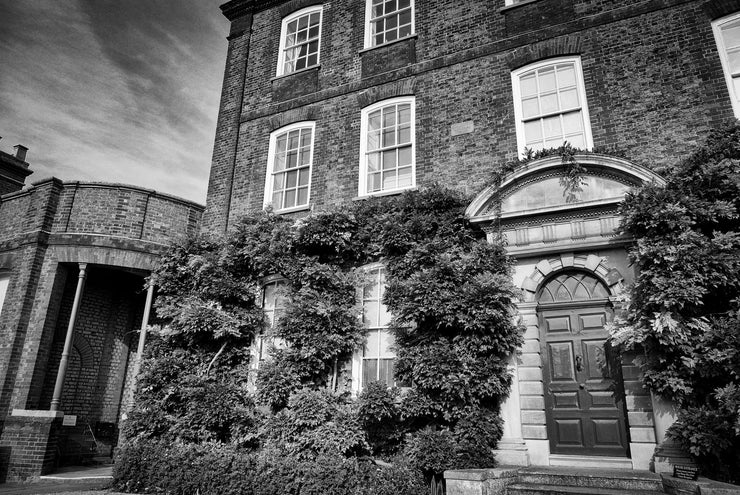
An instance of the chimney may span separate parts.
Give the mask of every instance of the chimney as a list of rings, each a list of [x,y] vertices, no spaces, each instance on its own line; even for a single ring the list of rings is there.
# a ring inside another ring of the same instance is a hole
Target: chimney
[[[28,149],[28,148],[22,145],[19,144],[14,146],[15,153],[15,157],[20,160],[25,162],[26,160],[26,156]]]

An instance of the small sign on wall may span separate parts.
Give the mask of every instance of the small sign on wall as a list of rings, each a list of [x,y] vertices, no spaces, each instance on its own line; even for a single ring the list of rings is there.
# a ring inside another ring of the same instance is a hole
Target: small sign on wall
[[[674,477],[681,479],[695,481],[698,477],[698,469],[696,466],[686,465],[674,465]]]
[[[62,426],[76,426],[77,420],[77,416],[75,415],[64,415],[62,423]]]

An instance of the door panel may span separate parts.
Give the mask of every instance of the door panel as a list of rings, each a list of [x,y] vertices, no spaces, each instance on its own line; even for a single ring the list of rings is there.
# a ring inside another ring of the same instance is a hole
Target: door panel
[[[562,409],[567,409],[580,408],[580,403],[577,392],[557,392],[552,394],[553,402],[553,408]]]
[[[569,448],[583,448],[583,434],[582,421],[579,419],[560,419],[555,421],[556,427],[556,442],[558,446]]]
[[[572,304],[557,310],[557,304],[541,306],[540,319],[542,331],[541,341],[544,370],[547,427],[552,453],[583,455],[626,456],[628,446],[624,408],[621,400],[615,400],[614,390],[616,385],[621,385],[621,377],[606,377],[603,372],[605,361],[604,344],[607,334],[604,326],[611,316],[605,301],[586,301],[581,304]]]
[[[550,374],[552,381],[567,381],[572,382],[575,378],[573,347],[572,342],[560,342],[556,343],[548,344],[550,365]]]
[[[564,316],[555,316],[544,318],[547,326],[547,330],[549,333],[558,332],[570,332],[570,317],[566,315]]]

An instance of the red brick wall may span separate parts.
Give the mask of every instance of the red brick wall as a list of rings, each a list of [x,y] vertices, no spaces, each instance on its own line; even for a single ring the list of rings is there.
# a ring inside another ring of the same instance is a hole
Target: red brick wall
[[[553,0],[532,2],[506,9],[503,0],[491,2],[416,1],[416,38],[364,52],[364,0],[325,1],[320,60],[315,83],[304,75],[274,80],[281,23],[288,2],[254,13],[250,39],[229,52],[221,106],[232,112],[242,98],[234,68],[247,61],[240,127],[219,125],[209,187],[208,202],[203,224],[205,229],[222,230],[227,208],[232,218],[262,206],[269,134],[275,127],[308,117],[317,122],[311,200],[316,209],[357,196],[360,113],[369,92],[388,93],[388,88],[402,84],[416,96],[417,185],[439,182],[474,193],[488,184],[500,164],[518,155],[510,71],[536,60],[562,55],[581,55],[594,147],[604,151],[619,152],[631,160],[657,170],[686,154],[706,135],[708,129],[734,117],[711,28],[711,21],[699,2],[680,0],[633,0],[624,2],[573,0]],[[226,142],[237,147],[233,180],[222,159]],[[473,120],[474,133],[451,136],[451,124]],[[391,57],[408,57],[399,62]]]
[[[0,442],[0,482],[22,480],[30,477],[48,473],[53,469],[57,444],[57,435],[60,427],[61,419],[48,417],[8,417],[5,421],[5,425]]]

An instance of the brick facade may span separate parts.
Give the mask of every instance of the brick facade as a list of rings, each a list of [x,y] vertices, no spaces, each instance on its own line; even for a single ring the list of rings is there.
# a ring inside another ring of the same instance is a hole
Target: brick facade
[[[594,180],[607,177],[626,188],[660,178],[657,174],[690,152],[711,129],[733,119],[733,109],[712,27],[712,20],[740,10],[740,0],[528,0],[505,6],[505,0],[456,2],[445,0],[414,1],[414,32],[408,37],[373,48],[365,48],[366,0],[290,1],[268,0],[233,0],[221,7],[232,26],[203,229],[226,231],[240,215],[264,208],[270,134],[286,125],[309,120],[315,124],[310,201],[305,210],[319,210],[359,197],[362,109],[392,97],[415,97],[415,182],[417,187],[440,183],[477,196],[467,213],[488,230],[495,215],[473,207],[498,196],[489,188],[502,174],[502,165],[519,156],[512,72],[536,62],[563,57],[577,58],[582,69],[582,98],[596,155],[590,157]],[[546,332],[540,324],[541,309],[536,294],[554,274],[572,271],[588,272],[609,287],[610,298],[605,307],[618,310],[617,293],[633,278],[625,247],[629,240],[614,238],[619,198],[611,197],[594,207],[569,205],[535,213],[515,210],[499,229],[509,239],[509,252],[517,257],[514,278],[528,298],[519,307],[528,329],[522,355],[511,365],[516,387],[504,408],[506,459],[543,465],[576,462],[557,455],[545,404]],[[660,431],[653,418],[653,400],[639,384],[639,372],[627,356],[618,385],[625,389],[623,441],[629,443],[628,458],[615,459],[613,467],[648,468]],[[282,19],[305,6],[322,4],[319,65],[276,78]],[[552,177],[545,160],[517,169],[507,191]],[[526,177],[527,166],[544,172]]]
[[[566,0],[529,2],[509,7],[492,2],[416,1],[416,36],[370,50],[363,49],[365,2],[361,0],[325,1],[319,68],[275,78],[282,15],[295,5],[290,2],[243,2],[236,0],[225,5],[233,25],[204,224],[206,229],[222,229],[238,215],[262,207],[269,133],[278,126],[309,118],[316,121],[311,207],[319,209],[358,196],[360,114],[369,93],[395,93],[401,85],[404,93],[416,95],[416,139],[417,185],[439,182],[474,193],[490,183],[493,172],[517,154],[510,71],[533,61],[564,55],[577,55],[581,58],[594,146],[657,170],[689,151],[711,127],[733,118],[732,110],[709,19],[702,2],[679,0],[608,2]],[[453,125],[472,121],[472,132],[455,135]]]

